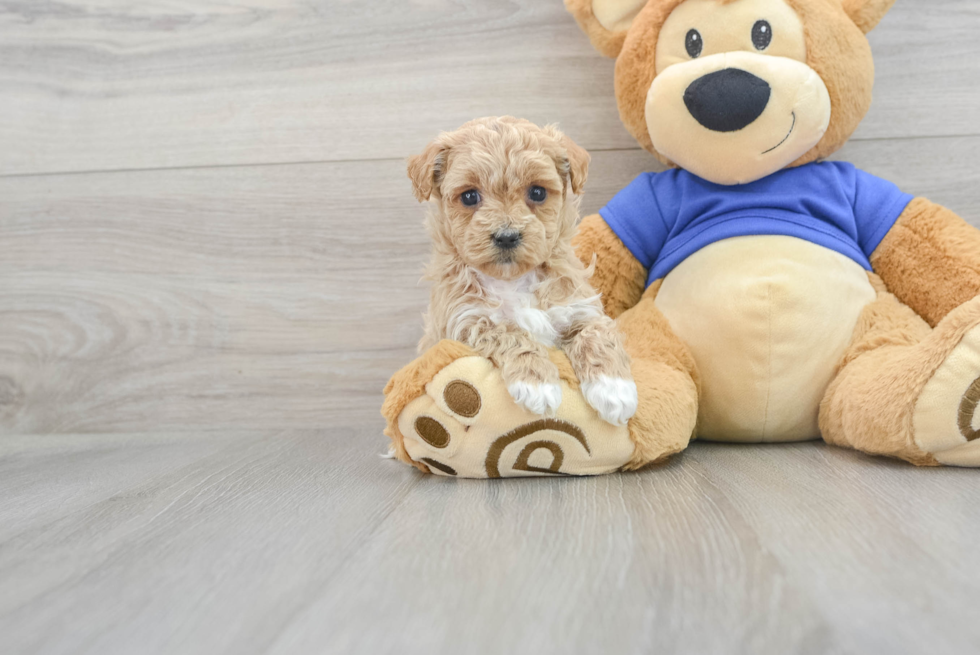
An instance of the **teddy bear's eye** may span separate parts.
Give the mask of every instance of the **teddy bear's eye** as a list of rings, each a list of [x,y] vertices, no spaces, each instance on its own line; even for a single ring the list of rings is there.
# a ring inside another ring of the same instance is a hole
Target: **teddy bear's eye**
[[[477,205],[481,200],[479,192],[475,189],[471,189],[463,192],[460,196],[460,200],[462,204],[469,207]]]
[[[695,58],[699,57],[703,49],[703,40],[701,34],[695,29],[691,29],[686,36],[686,43],[685,43],[687,52],[691,58]]]
[[[752,40],[756,49],[761,51],[766,49],[770,44],[772,40],[772,29],[770,24],[764,20],[759,20],[754,24],[752,31]]]

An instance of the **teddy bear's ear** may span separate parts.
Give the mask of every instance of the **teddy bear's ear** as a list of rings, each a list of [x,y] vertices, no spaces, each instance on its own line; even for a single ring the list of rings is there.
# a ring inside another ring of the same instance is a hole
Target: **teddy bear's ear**
[[[444,169],[448,147],[438,139],[428,145],[423,152],[408,159],[408,175],[413,185],[413,193],[420,203],[430,199],[432,192],[438,181]]]
[[[847,14],[864,33],[868,33],[875,27],[891,8],[894,4],[896,0],[842,0],[843,7]]]
[[[593,45],[599,52],[608,57],[616,57],[622,48],[627,33],[634,19],[649,0],[564,0],[566,8],[574,17],[582,29],[589,37]]]

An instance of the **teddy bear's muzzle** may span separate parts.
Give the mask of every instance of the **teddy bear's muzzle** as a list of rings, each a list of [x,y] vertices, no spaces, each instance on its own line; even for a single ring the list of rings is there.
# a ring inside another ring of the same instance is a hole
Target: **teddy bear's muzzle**
[[[670,161],[704,179],[723,185],[745,184],[762,178],[798,160],[818,144],[828,128],[832,109],[829,92],[817,73],[805,63],[789,58],[737,51],[707,56],[668,66],[653,81],[647,93],[645,116],[653,148]]]
[[[741,130],[755,122],[764,112],[769,102],[772,92],[770,85],[763,79],[747,71],[736,68],[726,68],[703,76],[695,80],[685,91],[684,102],[691,115],[704,127],[715,132],[733,132]]]

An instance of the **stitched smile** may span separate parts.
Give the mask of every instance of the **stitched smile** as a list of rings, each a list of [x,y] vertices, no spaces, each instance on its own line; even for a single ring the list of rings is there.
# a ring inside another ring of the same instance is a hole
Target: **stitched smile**
[[[763,152],[762,154],[766,154],[776,149],[786,142],[793,132],[795,128],[796,120],[795,110],[792,114],[793,121],[789,131],[782,141],[781,141],[775,146]]]

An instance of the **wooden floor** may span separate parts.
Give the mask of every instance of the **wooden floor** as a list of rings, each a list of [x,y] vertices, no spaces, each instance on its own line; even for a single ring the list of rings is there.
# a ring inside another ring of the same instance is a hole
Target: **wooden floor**
[[[595,156],[584,208],[593,212],[638,173],[654,166],[620,125],[612,93],[612,62],[595,54],[557,0],[223,0],[63,0],[56,2],[0,0],[0,653],[678,653],[975,653],[980,651],[980,473],[967,470],[921,470],[816,444],[740,447],[699,444],[660,469],[595,479],[484,482],[430,478],[377,456],[386,445],[378,410],[386,377],[412,357],[427,291],[418,281],[428,245],[402,163],[438,132],[480,115],[508,113],[560,124]],[[980,4],[973,0],[901,1],[871,38],[879,66],[875,106],[853,140],[838,156],[980,221]]]

